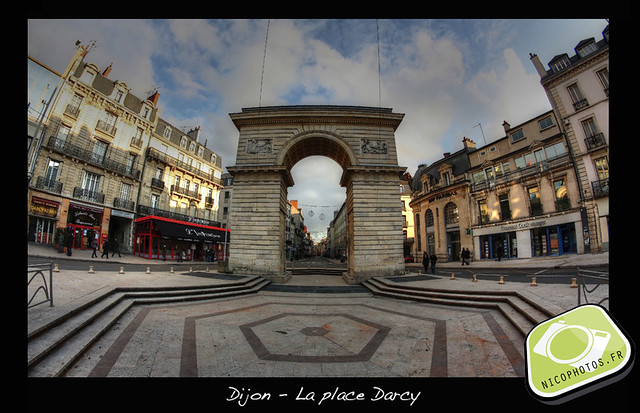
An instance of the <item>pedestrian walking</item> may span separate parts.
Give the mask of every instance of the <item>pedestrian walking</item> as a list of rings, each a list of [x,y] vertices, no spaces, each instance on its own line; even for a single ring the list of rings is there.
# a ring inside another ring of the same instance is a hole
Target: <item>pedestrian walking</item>
[[[470,252],[467,248],[463,248],[462,253],[461,251],[462,266],[466,265],[470,265],[469,262],[470,256]]]
[[[501,259],[503,255],[503,247],[501,243],[499,243],[497,247],[497,252],[496,250],[498,261],[501,261]]]
[[[436,269],[436,265],[437,257],[434,252],[430,257],[431,270],[432,274],[435,274]]]
[[[91,244],[92,250],[93,250],[91,258],[97,258],[97,252],[98,244],[94,237],[94,239]]]
[[[119,249],[119,244],[117,240],[117,239],[113,241],[112,250],[112,257],[117,253],[120,258],[121,258],[121,255]]]
[[[163,244],[162,253],[163,257],[163,261],[166,261],[166,251],[167,249],[166,244]]]
[[[107,238],[104,242],[103,245],[103,252],[101,256],[101,258],[104,258],[106,254],[106,257],[108,260],[109,256],[109,250],[110,244]]]
[[[429,258],[429,256],[425,250],[423,253],[423,255],[422,262],[425,274],[428,273],[429,263],[430,263]]]

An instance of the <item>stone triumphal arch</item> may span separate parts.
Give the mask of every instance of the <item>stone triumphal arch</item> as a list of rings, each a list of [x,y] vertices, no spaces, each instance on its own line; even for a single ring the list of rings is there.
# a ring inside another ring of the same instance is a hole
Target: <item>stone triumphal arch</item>
[[[346,188],[347,225],[348,229],[347,271],[343,276],[348,283],[353,284],[374,276],[398,275],[404,272],[402,218],[399,185],[399,178],[406,168],[398,166],[394,133],[404,116],[385,108],[342,106],[278,106],[274,107],[248,108],[229,115],[239,131],[236,165],[227,168],[234,178],[230,226],[232,237],[230,247],[229,270],[235,273],[259,274],[276,282],[286,282],[291,275],[285,270],[285,228],[287,188],[294,185],[290,170],[297,162],[309,156],[318,155],[329,157],[339,164],[343,170],[340,185]]]

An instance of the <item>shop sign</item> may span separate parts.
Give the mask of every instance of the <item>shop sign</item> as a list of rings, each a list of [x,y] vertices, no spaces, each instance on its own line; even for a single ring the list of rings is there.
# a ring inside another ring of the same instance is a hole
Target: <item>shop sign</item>
[[[96,227],[100,227],[102,219],[102,210],[100,210],[88,207],[72,204],[70,204],[69,211],[69,223],[73,224]]]
[[[447,192],[436,195],[428,199],[428,202],[434,202],[434,201],[442,199],[451,197],[457,195],[457,190],[452,190]]]
[[[530,221],[518,223],[507,225],[500,226],[500,231],[507,232],[521,230],[546,226],[546,220],[536,220],[534,221]]]
[[[44,199],[36,197],[32,197],[30,209],[31,214],[43,217],[51,218],[55,218],[57,214],[59,203],[57,202]]]

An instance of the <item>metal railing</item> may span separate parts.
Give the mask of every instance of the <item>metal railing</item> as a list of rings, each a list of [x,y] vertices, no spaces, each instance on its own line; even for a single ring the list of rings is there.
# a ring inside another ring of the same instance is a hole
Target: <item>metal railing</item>
[[[582,298],[584,295],[584,304],[588,304],[589,302],[588,294],[592,294],[596,290],[602,285],[609,283],[609,276],[608,272],[604,272],[591,270],[586,270],[579,267],[577,269],[578,300],[578,306],[582,305]],[[607,296],[599,300],[596,304],[600,305],[604,302],[609,300],[608,294]],[[590,290],[587,286],[587,281],[591,281],[595,285]]]
[[[44,303],[49,302],[51,307],[53,307],[53,266],[52,262],[45,263],[29,264],[27,269],[28,277],[27,289],[28,289],[28,308],[30,308]],[[36,298],[41,296],[40,292],[44,293],[45,299],[34,303],[33,302]],[[29,297],[30,292],[32,297]]]

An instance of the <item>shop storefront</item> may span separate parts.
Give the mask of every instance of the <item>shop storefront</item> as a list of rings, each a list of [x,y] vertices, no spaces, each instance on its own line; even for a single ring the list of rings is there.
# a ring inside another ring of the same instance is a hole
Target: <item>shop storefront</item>
[[[148,216],[135,220],[134,254],[149,259],[199,261],[221,261],[228,253],[228,247],[230,239],[230,232],[226,229],[210,226],[201,225],[155,216]],[[227,248],[227,254],[225,254],[225,244]]]
[[[499,254],[503,258],[527,258],[559,255],[585,252],[581,249],[576,236],[576,229],[581,230],[581,218],[579,212],[558,215],[528,220],[508,224],[487,226],[473,229],[475,259],[497,259]]]
[[[93,239],[97,240],[100,245],[103,241],[100,236],[103,215],[104,213],[103,209],[75,203],[70,203],[69,206],[67,221],[67,226],[71,231],[73,239],[73,248],[80,249],[90,249]]]
[[[29,212],[29,226],[28,241],[43,244],[53,244],[56,226],[58,210],[60,205],[58,202],[34,196],[32,196]]]

